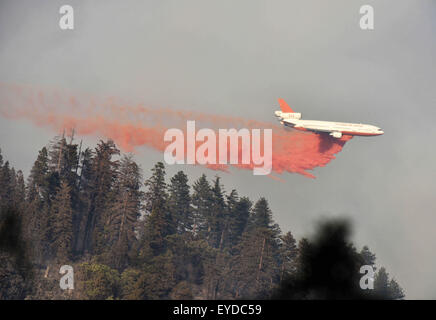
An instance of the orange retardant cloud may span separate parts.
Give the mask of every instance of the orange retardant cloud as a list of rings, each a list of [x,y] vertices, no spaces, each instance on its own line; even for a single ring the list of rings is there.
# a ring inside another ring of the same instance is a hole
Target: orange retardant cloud
[[[162,153],[171,142],[164,142],[163,135],[168,128],[179,128],[184,132],[186,140],[186,121],[195,119],[197,130],[206,127],[216,129],[244,128],[251,129],[272,129],[272,171],[280,174],[284,172],[297,173],[314,178],[309,170],[327,165],[352,137],[344,136],[340,139],[336,139],[327,135],[286,129],[277,125],[241,118],[165,108],[151,108],[138,104],[130,103],[114,98],[99,99],[85,95],[72,94],[54,89],[39,89],[34,87],[5,84],[0,84],[0,115],[9,119],[26,119],[38,126],[49,128],[58,133],[64,129],[68,130],[74,128],[76,133],[80,135],[90,135],[112,139],[123,151],[130,152],[140,147],[149,147]],[[242,169],[253,169],[253,163],[248,164],[235,164],[230,166]],[[228,165],[207,165],[210,169],[227,171]]]

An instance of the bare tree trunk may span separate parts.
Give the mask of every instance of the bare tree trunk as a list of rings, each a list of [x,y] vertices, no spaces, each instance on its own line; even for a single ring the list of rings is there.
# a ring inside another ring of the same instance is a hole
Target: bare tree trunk
[[[125,218],[126,214],[127,200],[127,191],[125,194],[123,208],[123,214],[121,222],[121,224],[118,237],[118,243],[120,243],[122,233],[124,225]]]
[[[62,155],[63,147],[63,143],[65,135],[65,128],[62,135],[62,137],[60,147],[58,158],[57,168],[57,172],[61,171],[60,170],[61,159]]]
[[[81,151],[82,145],[82,139],[79,146],[78,158],[77,159],[76,169],[75,172],[77,176],[78,169],[80,164]],[[79,180],[79,188],[80,186],[80,178]],[[80,177],[81,179],[81,174]]]
[[[261,253],[258,269],[256,280],[257,281],[259,281],[259,277],[262,266],[263,256],[265,245],[266,239],[264,236],[263,243]]]
[[[69,145],[71,145],[74,139],[75,130],[73,127],[71,130],[70,142]]]
[[[223,247],[224,231],[224,227],[221,233],[221,237],[219,246],[219,250],[222,251]]]
[[[195,219],[194,218],[193,232],[192,231],[194,237],[196,234],[197,224]]]
[[[51,266],[47,265],[46,270],[44,276],[46,278],[47,278],[49,273],[50,267]]]

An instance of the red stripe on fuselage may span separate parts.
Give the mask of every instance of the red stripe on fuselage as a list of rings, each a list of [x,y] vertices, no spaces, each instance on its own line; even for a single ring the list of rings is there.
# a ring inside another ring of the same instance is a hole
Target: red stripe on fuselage
[[[383,134],[381,133],[373,133],[357,132],[341,131],[343,135],[347,135],[362,136],[375,136]]]
[[[384,133],[369,133],[361,132],[343,131],[339,131],[339,130],[336,132],[340,132],[344,135],[359,136],[374,136],[381,135]],[[332,132],[328,131],[318,131],[313,129],[309,129],[302,127],[297,127],[291,124],[284,122],[283,124],[288,127],[290,127],[296,130],[303,131],[310,131],[320,133],[324,133],[329,134]]]

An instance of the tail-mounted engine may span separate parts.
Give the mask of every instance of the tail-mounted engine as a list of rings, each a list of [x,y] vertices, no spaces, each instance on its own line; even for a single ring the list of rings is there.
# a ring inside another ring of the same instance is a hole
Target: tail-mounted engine
[[[276,111],[275,114],[278,118],[283,119],[294,119],[298,120],[301,119],[301,113],[285,113],[281,111]]]

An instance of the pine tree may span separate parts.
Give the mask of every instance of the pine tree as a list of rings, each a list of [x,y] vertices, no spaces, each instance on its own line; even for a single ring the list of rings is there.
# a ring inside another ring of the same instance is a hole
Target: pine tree
[[[92,159],[92,176],[89,182],[88,210],[85,219],[83,236],[84,234],[83,249],[98,254],[102,252],[105,246],[104,240],[105,236],[104,225],[106,220],[105,212],[110,200],[113,195],[112,188],[116,177],[118,166],[118,161],[111,158],[120,153],[113,141],[109,140],[106,142],[100,141],[95,150],[95,155]]]
[[[171,213],[172,219],[174,222],[178,233],[181,234],[192,231],[194,223],[193,211],[191,205],[190,188],[188,184],[188,177],[183,171],[179,171],[175,176],[171,178],[171,183],[169,186],[169,209]]]
[[[121,160],[114,193],[114,201],[108,209],[109,213],[106,223],[108,231],[107,240],[109,259],[111,265],[120,270],[124,268],[128,265],[129,252],[136,241],[135,229],[136,223],[141,213],[142,204],[141,203],[143,194],[140,190],[142,177],[139,166],[133,161],[132,156],[124,156]]]
[[[396,300],[400,300],[404,298],[405,296],[403,289],[400,286],[394,279],[390,279],[392,280],[389,283],[389,293],[390,299]]]
[[[68,144],[64,134],[61,136],[56,136],[50,143],[48,151],[48,173],[47,177],[49,184],[49,189],[50,197],[53,198],[60,187],[62,182],[66,182],[70,188],[71,206],[73,213],[73,234],[75,235],[73,241],[73,250],[77,250],[77,242],[83,237],[80,233],[80,227],[83,217],[83,212],[86,211],[81,201],[79,191],[79,178],[78,174],[79,157],[77,149],[78,145],[72,143],[73,136]]]
[[[145,194],[145,208],[149,213],[154,209],[158,208],[162,208],[166,206],[168,197],[167,189],[167,185],[165,181],[165,176],[166,174],[164,165],[162,162],[158,162],[151,171],[152,171],[152,176],[146,180],[145,185],[147,190]]]
[[[52,245],[58,261],[64,264],[72,258],[73,242],[73,211],[71,205],[71,197],[70,195],[71,189],[66,181],[62,181],[59,190],[52,203],[50,212],[52,221],[51,220],[52,240]]]
[[[375,269],[376,255],[371,252],[368,247],[369,246],[364,246],[361,251],[360,254],[360,255],[362,258],[365,265],[375,266],[374,267]]]
[[[173,257],[170,251],[164,253],[156,256],[150,261],[144,265],[141,277],[138,281],[143,289],[143,292],[141,296],[142,299],[168,299],[168,296],[176,284],[175,275],[175,268],[172,262]]]
[[[121,280],[120,278],[121,286],[121,298],[128,300],[141,300],[144,296],[144,289],[140,280],[142,275],[141,271],[137,269],[129,268],[130,269],[125,269],[121,275]]]
[[[228,229],[225,245],[230,248],[236,246],[239,242],[243,233],[246,229],[252,205],[251,201],[246,197],[239,198],[236,190],[233,190],[227,198],[227,209]]]
[[[260,296],[267,296],[279,280],[280,273],[279,264],[279,253],[277,244],[277,240],[272,230],[265,228],[257,228],[243,234],[241,242],[238,246],[233,258],[231,269],[233,270],[234,286],[235,289],[234,294],[234,298],[254,298]]]
[[[381,267],[376,274],[374,280],[374,293],[376,298],[381,299],[392,299],[396,300],[399,299],[403,299],[405,295],[403,290],[397,282],[393,279],[389,280],[389,275],[384,267]]]
[[[237,220],[236,213],[236,208],[238,204],[239,200],[237,191],[234,188],[229,194],[225,196],[224,220],[220,246],[221,250],[225,248],[231,248],[235,240],[236,234],[235,235],[236,229]]]
[[[78,169],[77,195],[77,203],[75,207],[74,223],[73,223],[75,238],[74,249],[76,253],[82,253],[85,247],[86,229],[89,215],[88,215],[91,203],[91,198],[93,183],[93,167],[92,169],[94,153],[90,148],[86,148],[83,152],[81,152]]]
[[[298,241],[297,250],[297,255],[296,259],[297,263],[297,268],[296,272],[299,273],[305,272],[303,271],[305,270],[301,270],[303,266],[303,262],[307,259],[306,255],[309,253],[310,245],[308,239],[303,237],[303,238]]]
[[[194,218],[193,233],[198,236],[202,238],[206,238],[208,230],[208,222],[209,211],[212,204],[213,197],[210,185],[204,173],[193,185],[193,192],[192,199]]]
[[[377,257],[365,246],[358,254],[353,245],[346,241],[346,226],[327,223],[312,242],[302,238],[297,245],[291,232],[281,235],[266,198],[261,198],[254,204],[246,197],[240,198],[236,189],[226,194],[218,176],[210,184],[204,174],[193,185],[193,193],[191,197],[187,175],[181,171],[172,177],[169,186],[165,181],[165,166],[157,162],[145,184],[145,193],[141,191],[141,170],[130,155],[117,160],[119,151],[112,141],[100,142],[94,150],[88,148],[78,153],[76,145],[62,137],[55,140],[47,151],[45,147],[40,150],[25,185],[23,174],[9,165],[0,153],[0,207],[7,206],[18,212],[16,224],[6,223],[1,209],[0,212],[0,298],[55,298],[66,297],[55,293],[54,288],[59,291],[58,282],[53,280],[49,272],[51,264],[79,261],[77,296],[95,299],[113,299],[122,298],[137,299],[198,298],[223,299],[268,297],[276,285],[290,283],[286,298],[306,299],[319,298],[364,298],[404,299],[404,290],[382,267],[376,274],[373,290],[363,293],[358,286],[359,268],[362,264],[374,265]],[[31,257],[33,265],[39,268],[46,267],[46,273],[31,282],[26,270],[31,270],[27,257]],[[37,287],[33,292],[29,291],[31,283]]]
[[[262,197],[256,202],[249,220],[248,227],[247,225],[249,231],[258,228],[265,228],[270,229],[277,237],[280,232],[279,226],[273,222],[272,215],[268,202],[265,198]]]
[[[281,236],[280,256],[281,260],[280,280],[287,278],[296,272],[297,264],[297,258],[298,252],[297,248],[296,241],[291,232],[287,232],[285,235]]]
[[[48,153],[46,147],[44,147],[39,151],[37,159],[32,167],[27,184],[27,193],[26,198],[27,202],[25,218],[26,224],[26,237],[28,241],[33,243],[32,251],[36,262],[43,264],[48,258],[52,256],[50,243],[51,239],[50,229],[49,208],[51,202],[50,195],[49,184]]]
[[[54,137],[54,139],[50,141],[49,148],[48,152],[50,161],[49,162],[49,168],[51,172],[60,172],[64,163],[64,155],[67,143],[63,133],[63,135],[62,136],[58,136]]]
[[[280,279],[280,271],[279,264],[280,260],[279,241],[278,237],[280,232],[279,228],[274,222],[272,218],[272,213],[266,200],[262,198],[255,203],[246,231],[243,233],[241,243],[237,246],[233,261],[233,266],[235,282],[235,298],[247,297],[267,296]]]
[[[21,170],[18,170],[16,174],[16,181],[14,189],[14,203],[22,209],[24,209],[25,205],[26,192],[24,178],[23,174]]]
[[[145,185],[147,189],[145,193],[145,207],[148,213],[145,223],[142,242],[142,246],[140,255],[144,258],[150,255],[156,256],[165,252],[166,248],[166,237],[171,234],[175,233],[175,227],[168,205],[168,201],[167,186],[165,182],[165,169],[162,162],[158,162],[152,170],[152,176],[146,180]]]
[[[389,276],[384,267],[381,267],[375,275],[374,280],[374,293],[375,293],[377,297],[384,299],[390,299],[389,282]]]
[[[78,191],[82,193],[86,193],[91,188],[93,175],[92,167],[94,160],[93,161],[94,153],[90,148],[86,148],[81,154],[79,161],[80,165],[78,168],[78,172],[81,171],[78,175]]]
[[[9,166],[9,162],[7,160],[1,168],[0,166],[0,202],[3,206],[10,207],[13,203],[14,190],[15,186],[14,184],[15,180],[15,171]]]
[[[28,196],[32,201],[34,197],[37,197],[44,201],[49,201],[48,194],[48,155],[46,147],[43,147],[39,152],[38,156],[31,170],[30,175],[28,181],[28,188],[30,192]]]
[[[193,239],[190,233],[185,233],[183,234],[175,234],[167,237],[168,249],[172,254],[172,259],[175,270],[175,280],[178,282],[183,281],[187,281],[195,285],[201,285],[204,279],[204,264],[205,260],[214,258],[215,256],[211,254],[211,249],[205,240]]]
[[[51,141],[49,151],[49,167],[51,172],[57,172],[60,179],[67,181],[71,188],[76,182],[77,178],[76,174],[77,172],[78,160],[78,154],[77,149],[78,145],[71,142],[67,143],[66,139],[62,136],[62,137],[57,136]]]
[[[223,248],[223,244],[224,238],[226,234],[227,228],[229,227],[226,213],[226,206],[224,198],[224,193],[222,190],[222,186],[220,182],[220,178],[216,177],[213,183],[213,186],[211,190],[212,194],[212,198],[211,207],[209,211],[209,215],[207,216],[208,232],[207,236],[209,241],[210,245],[221,250]]]

